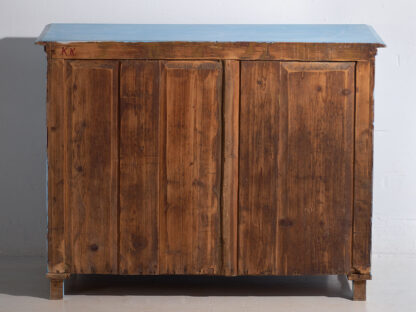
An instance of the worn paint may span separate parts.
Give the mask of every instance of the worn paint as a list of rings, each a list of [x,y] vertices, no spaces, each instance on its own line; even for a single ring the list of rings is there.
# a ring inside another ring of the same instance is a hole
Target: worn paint
[[[385,45],[371,26],[360,24],[299,24],[295,25],[281,24],[234,25],[206,24],[135,24],[48,24],[36,42],[174,42],[178,41],[199,42],[293,42],[320,43],[364,43]]]

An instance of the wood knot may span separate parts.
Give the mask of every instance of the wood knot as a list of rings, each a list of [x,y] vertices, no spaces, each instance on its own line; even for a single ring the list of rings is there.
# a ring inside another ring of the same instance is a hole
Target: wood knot
[[[205,185],[202,181],[198,179],[194,179],[192,183],[193,186],[204,187],[205,187]]]
[[[322,87],[321,86],[317,86],[316,89],[317,92],[321,92],[322,91]]]
[[[279,226],[288,227],[293,225],[293,221],[289,219],[280,219],[279,222]]]
[[[91,244],[90,246],[90,250],[95,252],[96,251],[98,250],[98,246],[95,244]]]
[[[347,89],[343,89],[341,93],[345,96],[346,96],[352,93],[351,90]]]

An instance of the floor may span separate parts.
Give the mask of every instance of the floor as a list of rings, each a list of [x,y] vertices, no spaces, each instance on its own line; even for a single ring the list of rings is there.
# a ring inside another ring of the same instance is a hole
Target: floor
[[[257,312],[272,311],[312,311],[378,311],[416,311],[416,255],[378,255],[373,257],[373,280],[367,283],[367,302],[354,302],[349,299],[352,295],[350,282],[343,276],[281,278],[277,277],[235,278],[187,277],[124,277],[96,276],[87,278],[83,276],[73,277],[65,283],[65,300],[54,301],[48,300],[49,286],[45,277],[46,261],[41,258],[33,258],[0,257],[0,312],[40,311],[44,312],[97,311],[103,312],[110,311],[160,312],[165,311],[253,311]]]

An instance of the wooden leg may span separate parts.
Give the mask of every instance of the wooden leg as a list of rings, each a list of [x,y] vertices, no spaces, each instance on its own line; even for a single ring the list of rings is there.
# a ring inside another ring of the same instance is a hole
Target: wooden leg
[[[353,300],[356,301],[365,301],[366,299],[366,280],[354,280],[353,283]]]
[[[69,277],[69,273],[47,273],[47,277],[49,278],[50,282],[50,299],[54,300],[58,300],[63,298],[64,290],[64,280]]]
[[[62,279],[50,279],[50,299],[55,300],[59,299],[58,300],[63,298],[63,284],[64,280]]]

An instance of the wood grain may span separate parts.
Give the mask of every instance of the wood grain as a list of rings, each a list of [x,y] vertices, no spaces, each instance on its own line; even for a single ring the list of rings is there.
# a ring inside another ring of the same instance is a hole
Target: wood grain
[[[224,72],[223,109],[223,169],[222,192],[222,241],[223,275],[237,275],[237,255],[238,239],[237,235],[238,227],[238,151],[239,125],[239,111],[240,89],[240,62],[226,59],[223,63]]]
[[[220,62],[205,61],[173,61],[163,63],[162,69],[163,91],[162,103],[164,107],[166,127],[165,148],[165,181],[160,183],[165,188],[162,192],[164,200],[160,210],[160,274],[216,274],[221,270],[220,225],[221,139],[221,127],[222,67]]]
[[[371,274],[361,274],[353,273],[349,273],[347,276],[348,280],[358,281],[361,280],[371,280],[372,278]]]
[[[243,275],[261,275],[276,274],[277,266],[276,252],[277,242],[276,230],[278,193],[277,188],[278,170],[277,166],[278,146],[278,130],[279,105],[278,101],[280,73],[280,62],[270,62],[256,61],[256,62],[241,62],[241,97],[239,139],[239,186],[238,261],[238,274]]]
[[[64,280],[70,277],[68,273],[47,273],[46,275],[49,280],[50,288],[50,292],[49,299],[54,300],[58,300],[63,298],[64,292]]]
[[[54,300],[59,300],[63,298],[63,280],[53,279],[51,279],[50,282],[50,294],[49,299]]]
[[[158,241],[159,221],[158,217],[159,161],[158,136],[159,118],[159,61],[122,61],[120,72],[120,274],[158,274]]]
[[[376,54],[376,48],[382,45],[376,44],[315,43],[297,43],[285,42],[281,43],[241,42],[152,42],[133,43],[113,42],[91,42],[79,43],[51,43],[47,45],[50,58],[79,59],[189,59],[195,60],[208,59],[261,60],[291,60],[314,61],[345,61],[368,60]],[[62,53],[63,49],[68,52],[73,48],[74,54]]]
[[[366,280],[361,280],[359,281],[353,281],[353,300],[356,301],[365,301],[366,299]]]
[[[70,231],[66,232],[69,243],[69,251],[72,257],[71,266],[71,273],[83,273],[104,274],[117,273],[118,207],[118,61],[71,61],[66,64],[66,104],[65,108],[66,124],[66,152],[65,166],[66,170],[65,201],[67,215],[70,220]]]
[[[63,280],[70,274],[143,274],[276,275],[346,274],[354,284],[353,300],[366,300],[366,280],[371,279],[371,244],[374,62],[376,45],[354,44],[165,42],[161,43],[51,43],[45,45],[48,57],[47,129],[48,139],[48,276],[51,281],[51,298],[63,298]],[[75,55],[58,55],[60,47],[75,48]]]
[[[354,63],[241,62],[240,158],[239,205],[239,274],[273,274],[286,275],[309,274],[344,274],[349,272],[351,261],[352,194],[353,179],[354,93]]]
[[[281,172],[278,191],[281,200],[278,217],[278,254],[280,275],[315,274],[345,274],[349,272],[351,261],[352,197],[353,181],[354,111],[354,63],[326,63],[290,62],[282,63],[280,113],[279,161],[277,166]]]
[[[70,268],[66,265],[65,250],[64,204],[64,129],[64,60],[48,60],[47,105],[47,136],[48,174],[48,272],[59,273],[67,272]]]
[[[374,78],[374,60],[357,63],[356,74],[356,103],[355,126],[355,150],[354,173],[354,213],[353,236],[353,251],[352,268],[355,273],[366,274],[370,273],[371,263],[371,233],[372,199],[373,139],[373,100]]]

